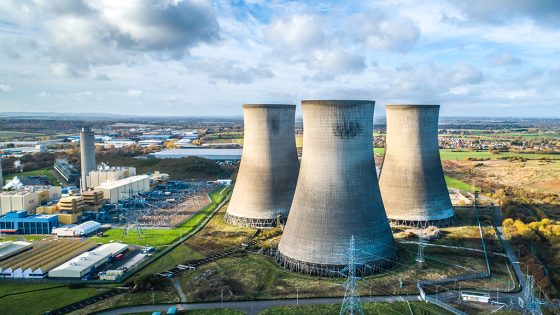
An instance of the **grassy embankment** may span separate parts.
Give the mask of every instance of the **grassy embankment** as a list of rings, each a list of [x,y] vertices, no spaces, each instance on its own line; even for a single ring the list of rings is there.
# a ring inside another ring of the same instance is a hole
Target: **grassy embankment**
[[[56,177],[55,176],[52,168],[42,168],[36,170],[23,172],[19,173],[14,173],[4,176],[4,181],[10,180],[14,177],[16,176],[20,177],[33,176],[39,176],[44,175],[48,176],[50,183],[55,186],[59,186],[60,184]]]
[[[220,187],[209,194],[211,202],[198,212],[190,217],[187,221],[175,228],[171,229],[142,229],[140,235],[135,231],[129,231],[127,235],[124,235],[124,229],[120,228],[112,229],[104,233],[104,237],[94,237],[93,240],[101,243],[118,242],[122,242],[128,244],[134,244],[138,245],[159,247],[171,244],[174,241],[181,236],[191,231],[199,225],[206,217],[210,215],[215,208],[227,195],[228,187]]]

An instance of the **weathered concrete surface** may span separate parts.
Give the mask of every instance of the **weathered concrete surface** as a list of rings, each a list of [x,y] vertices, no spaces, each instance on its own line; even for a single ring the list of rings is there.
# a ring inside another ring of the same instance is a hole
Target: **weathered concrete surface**
[[[94,133],[87,127],[83,127],[80,133],[80,141],[81,163],[81,190],[83,191],[87,190],[87,181],[86,179],[89,172],[96,169],[95,148],[95,142]]]
[[[372,140],[374,101],[303,101],[304,135],[303,152],[299,176],[294,199],[279,247],[277,261],[285,267],[298,272],[328,276],[341,276],[337,273],[348,263],[347,255],[351,236],[355,236],[356,252],[358,260],[369,265],[359,272],[363,274],[378,271],[392,264],[396,254],[393,238],[384,209],[376,177]]]
[[[379,181],[382,195],[388,218],[402,224],[419,225],[429,224],[434,225],[446,225],[450,223],[454,213],[445,181],[439,153],[438,136],[438,125],[439,105],[386,105],[387,117],[386,150]]]
[[[244,145],[240,167],[231,201],[227,211],[226,220],[233,224],[258,228],[266,228],[275,226],[278,220],[282,221],[286,219],[294,194],[299,168],[299,164],[295,141],[295,105],[257,104],[247,104],[243,106],[244,118]]]

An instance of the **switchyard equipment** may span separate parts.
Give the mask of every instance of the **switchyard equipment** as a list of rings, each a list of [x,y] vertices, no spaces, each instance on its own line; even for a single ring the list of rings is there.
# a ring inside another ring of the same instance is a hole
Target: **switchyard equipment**
[[[392,265],[397,257],[395,244],[385,212],[376,178],[375,163],[373,157],[373,119],[374,101],[303,101],[304,147],[297,186],[290,212],[275,258],[283,267],[300,273],[331,277],[343,277],[342,271],[348,264],[347,258],[348,242],[354,235],[356,254],[355,260],[362,262],[356,269],[356,275],[361,276],[378,272]]]
[[[436,226],[447,226],[452,224],[454,213],[445,180],[440,158],[438,140],[438,125],[439,105],[386,105],[387,124],[385,156],[382,165],[379,183],[388,218],[394,223],[419,227]]]
[[[95,137],[93,132],[87,127],[82,127],[80,134],[80,141],[81,163],[81,191],[87,190],[87,176],[90,171],[96,170],[95,149]]]
[[[293,197],[298,176],[299,164],[295,140],[295,105],[263,104],[244,104],[243,108],[244,118],[244,144],[242,157],[235,187],[225,218],[227,222],[231,224],[256,228],[270,228],[277,225],[279,221],[284,222],[288,214]]]

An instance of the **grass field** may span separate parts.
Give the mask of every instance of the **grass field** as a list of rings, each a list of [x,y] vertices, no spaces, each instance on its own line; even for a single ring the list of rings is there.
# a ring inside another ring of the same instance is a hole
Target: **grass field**
[[[14,173],[4,176],[4,180],[9,180],[16,176],[21,177],[32,176],[36,176],[47,175],[49,179],[49,180],[53,186],[60,186],[60,184],[56,177],[55,177],[52,169],[50,168],[44,168],[36,170],[18,173]]]
[[[0,283],[0,294],[3,294],[0,298],[0,314],[43,314],[47,312],[84,299],[97,294],[101,293],[107,289],[103,288],[90,288],[70,289],[66,286],[55,285],[51,284],[23,283],[11,282],[9,283]],[[14,293],[19,292],[19,294],[7,296],[3,296],[8,293]],[[24,291],[46,289],[33,292],[26,292]]]
[[[487,158],[492,159],[498,159],[506,157],[523,157],[527,159],[541,159],[545,158],[552,159],[560,159],[560,154],[542,154],[524,153],[506,152],[497,154],[493,154],[489,152],[485,151],[456,151],[449,149],[441,149],[440,154],[441,160],[466,160],[470,158],[485,159]],[[374,154],[377,156],[383,156],[384,154],[385,148],[374,148]]]
[[[446,175],[445,178],[446,183],[449,189],[456,189],[466,191],[474,191],[475,187],[457,179],[450,177]]]
[[[227,195],[227,190],[232,189],[228,187],[215,190],[209,194],[211,201],[210,203],[178,227],[171,229],[142,229],[140,235],[135,231],[131,231],[126,235],[124,235],[124,229],[120,228],[108,230],[103,237],[92,237],[93,240],[101,243],[118,242],[122,242],[128,244],[159,247],[171,244],[174,241],[181,236],[191,231],[199,225],[206,217],[210,215],[215,208]]]
[[[14,131],[4,130],[0,130],[0,139],[5,138],[9,139],[12,138],[27,137],[36,136],[40,136],[44,134],[25,132]]]
[[[365,314],[410,314],[410,309],[412,310],[413,314],[433,315],[446,314],[452,314],[433,304],[429,304],[422,302],[409,302],[410,306],[405,302],[381,303],[366,303],[362,300]],[[291,306],[270,308],[260,313],[262,315],[330,315],[328,314],[336,315],[340,313],[341,304],[334,304],[332,305],[309,305]]]

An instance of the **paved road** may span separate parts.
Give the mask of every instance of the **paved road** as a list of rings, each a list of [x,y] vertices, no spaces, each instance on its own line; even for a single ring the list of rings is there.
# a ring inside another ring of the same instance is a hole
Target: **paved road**
[[[176,291],[180,298],[180,302],[185,303],[187,302],[187,298],[182,289],[178,280],[179,279],[174,278],[170,279]]]
[[[223,308],[237,309],[244,312],[249,315],[255,315],[268,308],[281,306],[304,305],[331,304],[340,304],[343,298],[311,298],[307,299],[293,299],[273,300],[251,301],[223,302]],[[176,306],[178,310],[187,310],[216,309],[222,307],[222,303],[218,302],[211,302],[209,303],[177,304],[173,305],[161,304],[163,305],[146,305],[125,307],[97,313],[99,315],[113,315],[130,313],[162,311],[166,310],[171,306]],[[421,297],[413,295],[408,296],[380,296],[362,297],[362,302],[384,302],[407,301],[419,301]]]

